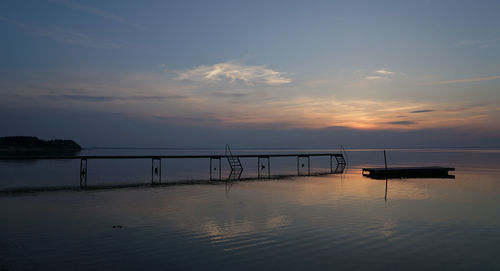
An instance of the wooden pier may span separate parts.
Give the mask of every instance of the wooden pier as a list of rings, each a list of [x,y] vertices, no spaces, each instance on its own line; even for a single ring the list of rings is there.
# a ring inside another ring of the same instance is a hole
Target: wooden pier
[[[89,160],[100,160],[104,159],[108,160],[119,159],[148,159],[152,161],[151,168],[151,184],[161,184],[163,177],[161,168],[162,160],[177,159],[205,159],[209,160],[209,172],[210,180],[222,180],[222,175],[221,171],[222,165],[222,159],[227,159],[231,172],[228,178],[229,180],[240,179],[243,169],[240,159],[244,159],[257,158],[257,168],[258,178],[271,178],[271,158],[297,157],[297,175],[300,175],[300,166],[305,167],[304,163],[300,163],[301,158],[307,158],[307,175],[310,175],[310,157],[330,157],[330,173],[337,173],[342,172],[347,163],[343,151],[336,153],[310,153],[288,154],[256,154],[234,155],[226,149],[226,155],[100,155],[76,156],[0,156],[0,160],[80,160],[80,187],[87,187],[88,167]],[[261,163],[263,160],[267,162],[267,166]],[[336,161],[336,167],[333,166],[334,160]],[[214,172],[216,176],[214,179]]]

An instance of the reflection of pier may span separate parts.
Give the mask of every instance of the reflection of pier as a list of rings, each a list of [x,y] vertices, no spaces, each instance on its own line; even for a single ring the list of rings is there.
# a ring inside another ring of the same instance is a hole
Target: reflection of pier
[[[308,154],[304,153],[296,154],[259,154],[233,155],[230,151],[225,155],[177,155],[155,156],[120,155],[86,156],[24,156],[0,157],[0,160],[80,160],[80,187],[87,187],[88,169],[89,160],[149,159],[152,161],[151,168],[151,184],[161,184],[165,180],[166,176],[162,176],[162,160],[177,159],[209,159],[210,165],[209,180],[222,180],[222,175],[221,171],[223,158],[227,159],[231,170],[228,180],[240,179],[243,168],[240,159],[245,159],[256,158],[258,163],[257,173],[259,178],[265,177],[271,179],[271,158],[276,158],[297,157],[297,176],[307,175],[311,175],[310,166],[311,168],[310,157],[330,157],[330,174],[337,173],[343,173],[345,167],[347,163],[343,152],[333,153],[312,153]],[[305,171],[307,165],[307,174],[301,174],[301,169]],[[307,159],[307,163],[300,163],[301,159]],[[334,167],[334,158],[337,164]],[[261,163],[264,159],[267,163]]]

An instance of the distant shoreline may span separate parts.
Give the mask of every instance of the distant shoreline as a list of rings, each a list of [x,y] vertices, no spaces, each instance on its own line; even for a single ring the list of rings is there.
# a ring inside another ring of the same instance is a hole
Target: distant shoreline
[[[26,136],[10,136],[8,137],[0,137],[0,155],[24,155],[31,154],[29,155],[52,154],[73,154],[77,153],[83,149],[79,144],[72,140],[59,139],[47,140],[43,140],[36,137]]]

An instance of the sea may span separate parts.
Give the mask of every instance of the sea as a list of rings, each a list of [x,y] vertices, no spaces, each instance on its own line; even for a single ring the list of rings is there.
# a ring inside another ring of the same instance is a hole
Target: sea
[[[442,166],[455,168],[447,178],[411,178],[380,180],[363,176],[361,168],[385,166],[383,149],[346,149],[347,167],[337,171],[335,159],[331,168],[329,157],[278,158],[262,159],[259,164],[257,158],[241,158],[244,170],[240,180],[228,180],[229,162],[205,159],[161,159],[162,185],[152,185],[152,159],[107,160],[89,159],[87,170],[87,188],[80,188],[80,160],[22,160],[0,161],[0,270],[409,270],[500,270],[500,149],[386,149],[388,166]],[[223,155],[225,149],[170,149],[94,148],[83,150],[79,155]],[[259,154],[332,153],[339,149],[233,149],[234,154]]]

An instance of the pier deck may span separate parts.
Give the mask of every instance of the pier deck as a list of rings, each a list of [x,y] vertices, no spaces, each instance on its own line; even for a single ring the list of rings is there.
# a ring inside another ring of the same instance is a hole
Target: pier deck
[[[297,176],[301,175],[299,164],[303,167],[307,164],[307,175],[310,175],[310,157],[330,157],[330,173],[342,173],[347,163],[343,152],[335,153],[308,153],[264,154],[223,155],[221,154],[199,155],[95,155],[77,156],[53,155],[49,156],[39,155],[34,155],[28,156],[22,155],[0,156],[0,160],[80,160],[80,187],[87,187],[87,183],[88,169],[87,165],[89,160],[99,160],[104,159],[108,160],[117,159],[151,159],[151,184],[162,184],[162,160],[173,159],[209,159],[209,172],[210,180],[222,180],[221,172],[222,164],[222,159],[226,158],[231,168],[231,173],[228,179],[234,177],[233,171],[236,167],[234,163],[235,159],[244,158],[256,158],[258,163],[257,169],[258,173],[258,178],[264,177],[271,178],[271,158],[297,157]],[[241,165],[237,168],[239,171],[236,177],[239,179],[243,170]],[[307,163],[299,163],[300,158],[307,158]],[[334,169],[333,162],[335,158],[336,166]],[[261,164],[261,161],[266,161],[266,164]],[[264,170],[267,166],[267,175]]]
[[[227,155],[101,155],[79,156],[56,156],[58,155],[46,156],[41,155],[39,156],[34,155],[32,156],[15,156],[0,156],[0,160],[66,160],[89,159],[153,159],[151,158],[160,159],[207,159],[211,158],[214,159],[225,158]],[[254,158],[285,157],[309,157],[320,156],[343,157],[343,154],[339,153],[302,153],[298,154],[253,154],[237,155],[238,157],[243,158]]]

